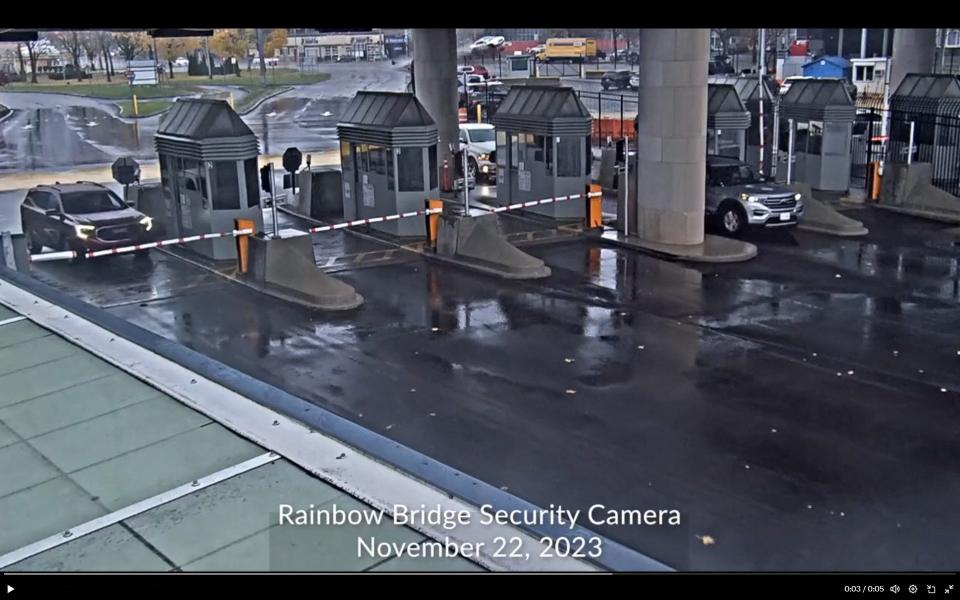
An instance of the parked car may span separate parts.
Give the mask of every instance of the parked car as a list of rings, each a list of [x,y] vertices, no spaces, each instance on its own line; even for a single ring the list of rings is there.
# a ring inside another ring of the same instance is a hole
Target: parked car
[[[604,90],[613,88],[616,89],[632,89],[631,82],[632,72],[625,70],[620,71],[609,71],[604,73],[601,79],[601,84]]]
[[[484,36],[473,42],[470,46],[471,49],[483,49],[489,46],[489,42],[492,36]]]
[[[57,250],[73,250],[80,251],[99,250],[147,242],[152,240],[153,223],[152,218],[126,205],[117,195],[102,185],[90,182],[79,182],[72,184],[41,185],[30,189],[21,205],[22,227],[30,253],[40,253],[45,246]]]
[[[469,177],[475,180],[486,179],[495,181],[496,173],[495,153],[496,149],[496,137],[494,125],[485,123],[461,123],[459,127],[459,139],[461,144],[465,144],[468,152],[468,171]]]
[[[487,80],[491,79],[489,71],[483,66],[474,65],[471,74],[479,76],[483,78],[483,80]]]
[[[174,61],[174,65],[178,67],[186,67],[189,65],[189,61],[187,58],[183,57],[179,57]]]
[[[789,188],[760,177],[752,167],[736,158],[716,155],[709,155],[706,164],[706,196],[705,209],[707,218],[713,221],[728,235],[738,236],[751,227],[773,227],[796,226],[804,211],[801,195]]]

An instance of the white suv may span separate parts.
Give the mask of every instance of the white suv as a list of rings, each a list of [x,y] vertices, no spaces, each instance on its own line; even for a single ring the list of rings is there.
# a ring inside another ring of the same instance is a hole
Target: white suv
[[[495,159],[496,143],[495,129],[493,125],[484,123],[460,123],[459,128],[459,139],[461,143],[466,145],[468,153],[468,175],[475,180],[481,177],[495,182],[496,176],[496,163]]]

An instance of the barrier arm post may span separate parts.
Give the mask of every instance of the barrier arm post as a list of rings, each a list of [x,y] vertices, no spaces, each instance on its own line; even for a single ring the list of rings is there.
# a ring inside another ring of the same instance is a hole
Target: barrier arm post
[[[440,213],[428,213],[426,217],[427,247],[435,251],[438,237]],[[426,207],[428,211],[435,210],[442,211],[443,207],[443,202],[439,199],[428,199],[426,201]]]
[[[586,217],[585,228],[587,230],[603,228],[602,217],[602,187],[598,184],[588,184],[586,187],[586,209],[585,213]]]
[[[236,235],[238,268],[238,272],[243,275],[248,271],[249,241],[249,234]],[[245,219],[234,219],[234,227],[236,231],[245,230],[255,231],[256,226],[254,221]]]

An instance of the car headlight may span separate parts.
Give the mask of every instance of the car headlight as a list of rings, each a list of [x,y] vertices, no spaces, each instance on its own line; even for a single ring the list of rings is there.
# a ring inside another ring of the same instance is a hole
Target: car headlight
[[[153,221],[152,217],[145,216],[138,222],[143,225],[146,231],[150,231],[152,228],[152,221]]]
[[[796,193],[794,197],[796,201],[798,201],[799,202],[801,200],[802,196],[800,193]]]
[[[485,161],[489,161],[489,154],[482,154],[478,155],[478,160]]]
[[[73,225],[77,236],[82,239],[86,239],[96,230],[95,226],[91,225],[77,225]]]
[[[752,202],[756,201],[756,197],[750,195],[746,193],[741,193],[740,196],[740,200],[746,202]]]

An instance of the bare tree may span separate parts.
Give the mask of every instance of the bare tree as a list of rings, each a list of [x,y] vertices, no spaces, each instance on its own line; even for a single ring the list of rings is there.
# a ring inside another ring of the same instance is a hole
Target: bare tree
[[[20,75],[21,81],[25,79],[26,75],[25,65],[23,53],[23,47],[21,43],[17,43],[16,51],[20,69]]]
[[[77,80],[82,82],[82,72],[80,69],[80,62],[83,52],[83,46],[79,31],[69,31],[67,32],[55,32],[50,35],[50,39],[70,56],[77,71]]]
[[[99,49],[99,40],[95,32],[85,32],[79,35],[79,40],[82,48],[82,52],[85,54],[91,69],[95,69],[95,63]]]
[[[139,53],[149,48],[149,40],[147,35],[142,32],[115,34],[114,39],[115,43],[120,53],[127,62],[134,60]]]
[[[263,29],[257,28],[256,31],[256,47],[259,60],[259,68],[262,85],[266,86],[267,82],[266,77],[266,68],[264,52],[264,33]]]
[[[37,60],[47,53],[47,40],[38,39],[33,41],[28,41],[24,43],[27,50],[31,71],[31,83],[35,84],[38,82],[37,77]]]
[[[96,33],[97,42],[105,64],[105,70],[108,82],[110,82],[113,74],[113,68],[112,57],[110,53],[114,43],[113,35],[109,32],[101,31]]]

